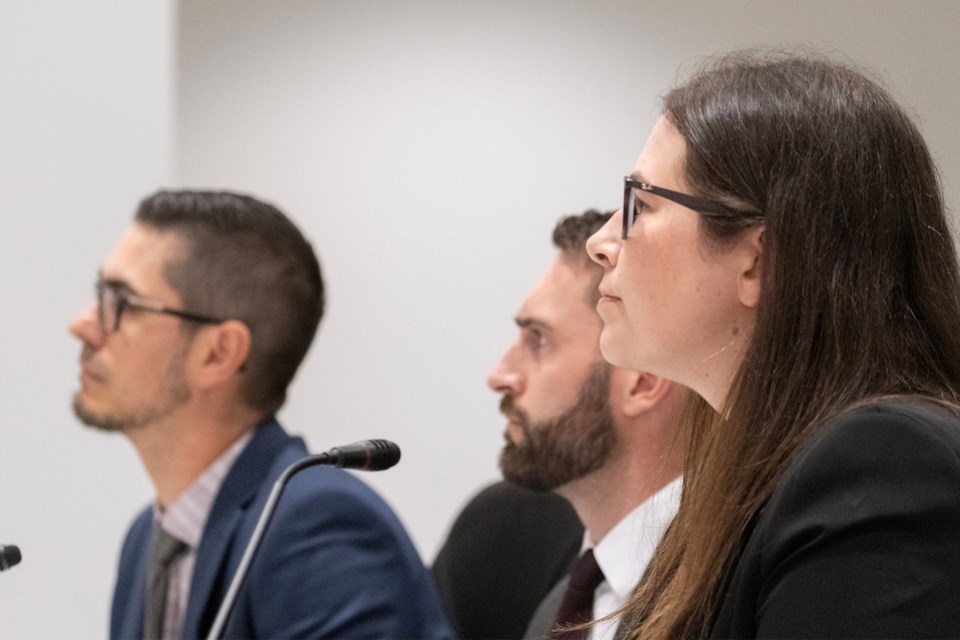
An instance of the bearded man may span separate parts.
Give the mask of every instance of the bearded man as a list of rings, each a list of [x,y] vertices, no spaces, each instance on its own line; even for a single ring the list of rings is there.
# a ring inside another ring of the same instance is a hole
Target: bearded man
[[[488,378],[489,388],[502,395],[501,410],[508,419],[500,465],[505,480],[523,487],[556,493],[570,501],[586,531],[583,554],[542,603],[527,628],[527,638],[587,638],[594,640],[614,638],[620,620],[609,616],[620,609],[642,577],[660,539],[678,507],[685,444],[678,431],[678,413],[685,390],[674,383],[647,373],[614,367],[603,360],[598,345],[603,324],[596,311],[602,269],[587,258],[585,242],[611,215],[591,210],[580,215],[563,218],[554,229],[553,240],[558,252],[544,275],[523,302],[515,319],[520,333]],[[600,620],[586,629],[575,626],[590,620]]]

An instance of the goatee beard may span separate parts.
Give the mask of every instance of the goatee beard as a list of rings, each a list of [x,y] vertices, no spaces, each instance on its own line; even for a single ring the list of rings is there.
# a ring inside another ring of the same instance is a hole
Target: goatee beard
[[[78,391],[74,396],[72,405],[75,416],[84,424],[95,429],[107,432],[115,432],[122,431],[125,425],[124,423],[111,417],[107,416],[98,415],[91,412],[84,406],[81,397],[82,392]]]

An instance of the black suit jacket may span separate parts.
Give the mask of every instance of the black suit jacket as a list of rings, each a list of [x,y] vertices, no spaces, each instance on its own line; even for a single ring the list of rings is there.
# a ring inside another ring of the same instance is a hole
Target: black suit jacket
[[[506,640],[522,638],[526,625],[537,606],[555,583],[565,575],[582,545],[584,530],[569,502],[555,494],[531,491],[505,482],[499,482],[486,488],[471,500],[458,516],[432,568],[444,605],[462,640],[472,640],[494,638]]]
[[[726,573],[710,635],[719,638],[843,638],[960,637],[960,423],[944,408],[924,402],[898,401],[867,406],[844,414],[835,420],[796,458],[743,539],[740,552]]]
[[[569,573],[555,585],[536,609],[525,631],[523,640],[549,640],[570,579]],[[629,612],[622,616],[613,636],[613,640],[626,640],[629,634],[637,625],[633,623],[634,617]]]
[[[550,638],[562,601],[570,581],[569,572],[552,588],[540,604],[536,608],[524,633],[523,640],[546,640]]]

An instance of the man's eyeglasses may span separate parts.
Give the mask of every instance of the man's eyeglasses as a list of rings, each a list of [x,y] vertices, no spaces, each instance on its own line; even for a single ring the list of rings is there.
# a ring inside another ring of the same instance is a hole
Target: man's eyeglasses
[[[105,333],[111,333],[118,330],[123,312],[128,309],[171,315],[186,320],[199,323],[217,324],[223,321],[218,319],[188,312],[169,308],[156,301],[136,295],[121,293],[115,284],[99,280],[95,286],[98,305],[98,319],[101,331]]]
[[[635,190],[643,191],[659,196],[693,210],[705,216],[724,217],[730,217],[735,214],[715,203],[702,198],[658,187],[626,177],[624,177],[624,193],[622,239],[626,239],[629,232],[634,225],[638,214],[637,199]]]

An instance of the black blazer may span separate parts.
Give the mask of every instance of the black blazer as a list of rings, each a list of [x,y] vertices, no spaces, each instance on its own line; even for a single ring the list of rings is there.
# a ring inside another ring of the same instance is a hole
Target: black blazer
[[[531,491],[505,482],[499,482],[486,488],[473,498],[458,516],[432,568],[446,610],[461,640],[495,639],[508,640],[522,638],[527,624],[536,607],[555,583],[566,574],[582,545],[584,532],[576,513],[566,500],[553,493]]]
[[[725,575],[710,635],[717,638],[845,638],[960,637],[960,422],[946,410],[930,403],[902,400],[872,405],[851,411],[832,421],[793,462],[743,540],[740,552]]]

